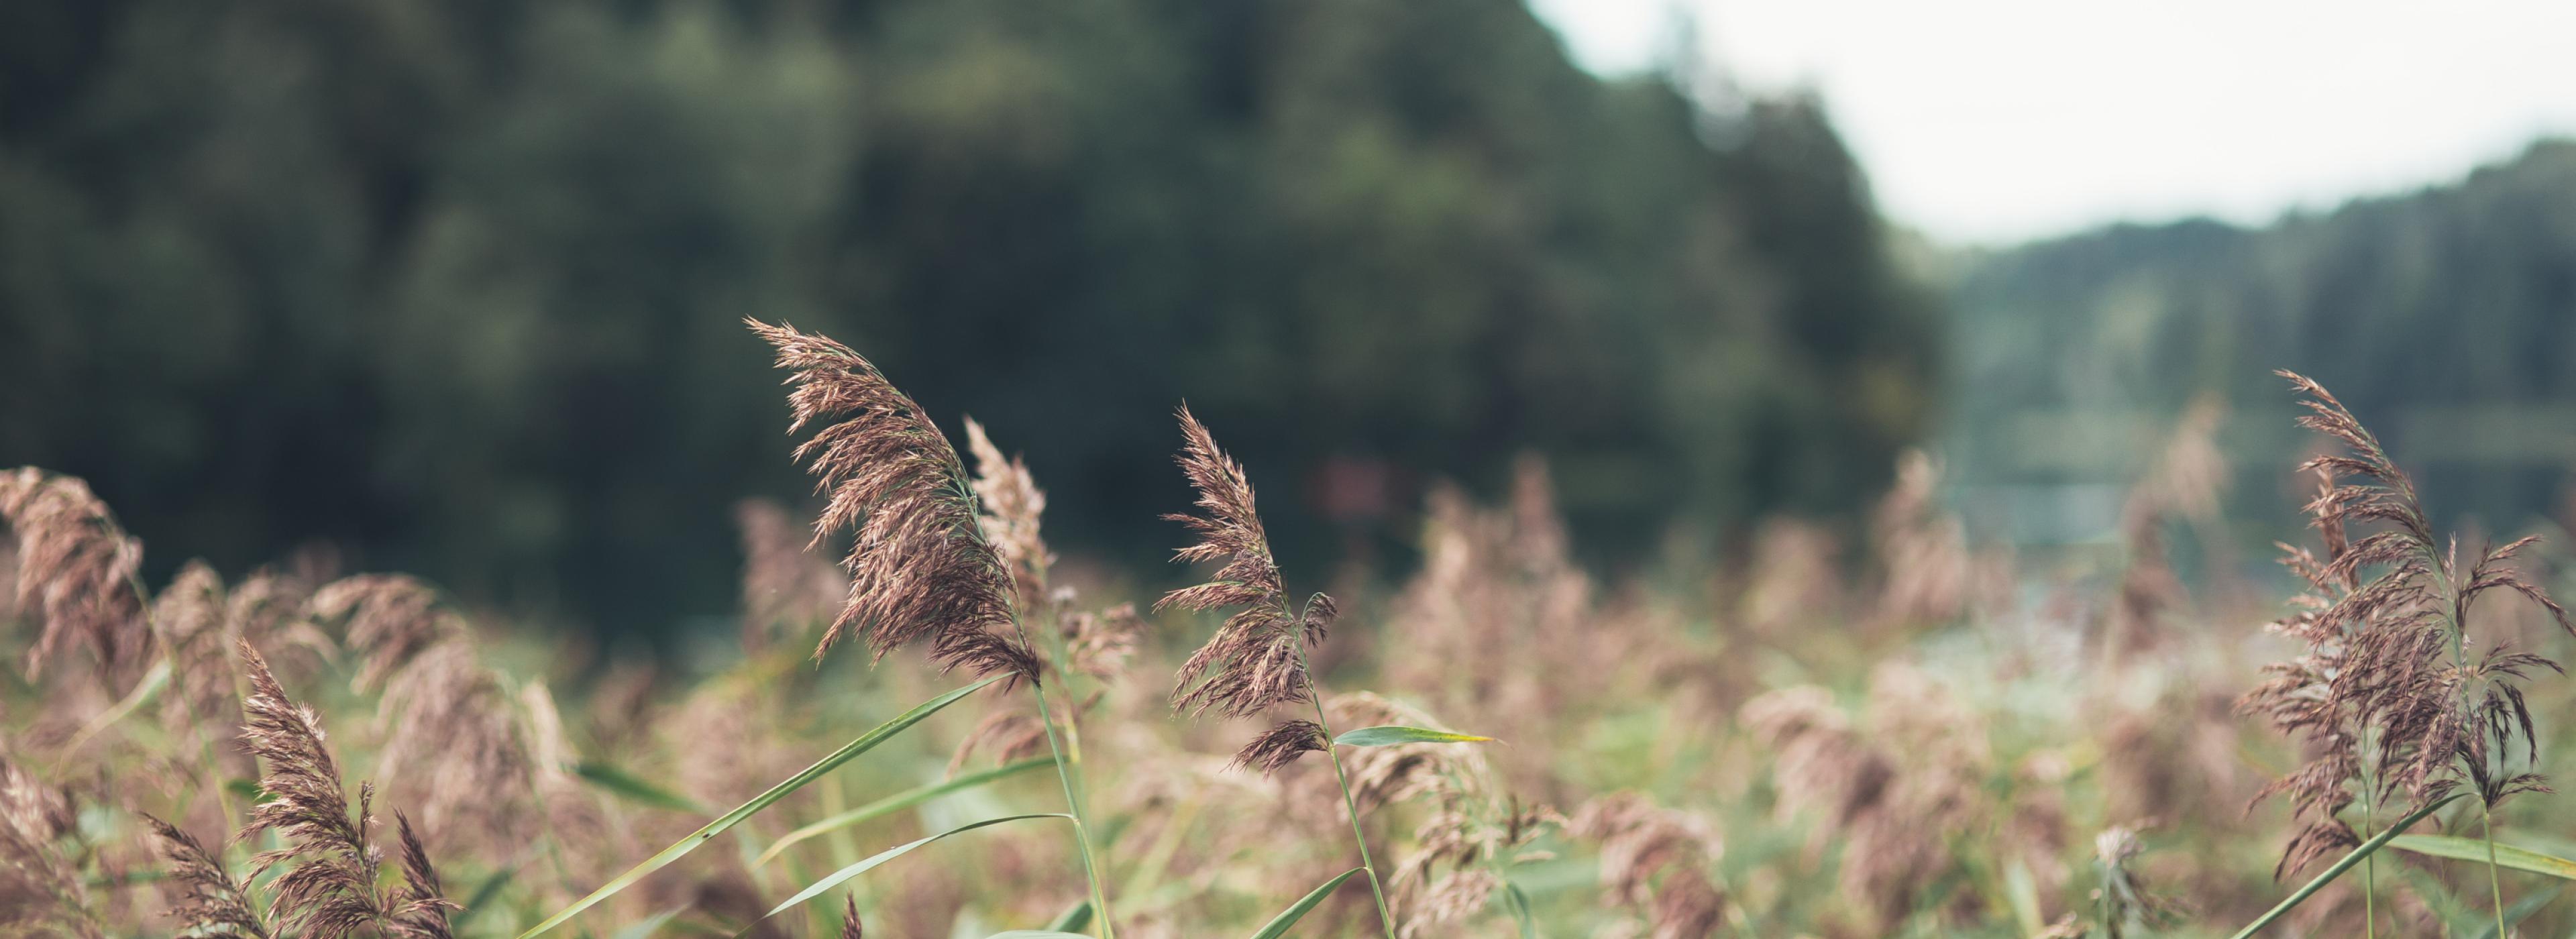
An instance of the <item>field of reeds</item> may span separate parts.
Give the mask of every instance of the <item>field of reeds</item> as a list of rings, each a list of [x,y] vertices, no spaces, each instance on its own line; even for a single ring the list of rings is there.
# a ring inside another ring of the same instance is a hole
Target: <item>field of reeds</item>
[[[1057,561],[1046,542],[1044,482],[969,419],[957,441],[862,356],[825,337],[755,322],[788,379],[795,460],[815,476],[818,512],[744,504],[740,638],[661,670],[606,662],[582,641],[460,607],[414,577],[343,571],[318,554],[241,572],[190,564],[164,584],[140,579],[148,532],[128,532],[81,481],[26,467],[0,477],[0,622],[14,658],[0,708],[0,934],[84,936],[1470,936],[2564,936],[2576,927],[2576,832],[2547,779],[2571,733],[2565,562],[2547,542],[2459,539],[2424,514],[2408,476],[2326,389],[2291,375],[2318,458],[2279,472],[2314,489],[2306,543],[2282,546],[2288,587],[2177,567],[2169,536],[2214,522],[2226,460],[2202,412],[2184,420],[2128,499],[2120,556],[2095,570],[2047,572],[1972,543],[1938,500],[1938,466],[1913,456],[1857,546],[1796,521],[1770,524],[1743,557],[1601,582],[1571,559],[1543,463],[1526,460],[1503,499],[1438,488],[1425,508],[1421,567],[1399,583],[1369,571],[1282,569],[1269,549],[1251,467],[1182,407],[1173,442],[1198,504],[1173,506],[1173,547],[1199,583],[1155,598]]]

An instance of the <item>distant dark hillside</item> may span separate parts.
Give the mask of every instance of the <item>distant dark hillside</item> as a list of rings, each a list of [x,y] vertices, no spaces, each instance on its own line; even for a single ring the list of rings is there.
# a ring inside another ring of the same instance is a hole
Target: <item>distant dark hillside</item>
[[[799,496],[776,375],[740,318],[788,319],[861,348],[948,426],[973,413],[1049,487],[1048,531],[1057,548],[1156,571],[1181,534],[1158,514],[1185,507],[1171,409],[1185,398],[1253,472],[1283,551],[1321,566],[1346,548],[1409,538],[1423,482],[1443,475],[1496,485],[1522,450],[1547,452],[1585,545],[1650,552],[1670,521],[1717,533],[1771,510],[1830,513],[1865,504],[1929,423],[1937,294],[1889,259],[1863,177],[1815,101],[1790,95],[1708,113],[1664,80],[1605,81],[1577,68],[1545,25],[1517,4],[1492,2],[744,0],[348,0],[33,0],[0,7],[0,468],[29,462],[87,477],[150,545],[156,571],[199,555],[231,574],[316,538],[353,548],[362,565],[418,571],[465,596],[647,630],[734,605],[731,503],[744,495]]]
[[[2436,511],[2475,516],[2494,526],[2519,526],[2560,498],[2576,465],[2576,142],[2552,141],[2455,183],[2247,229],[2205,220],[2154,226],[2121,226],[1965,259],[1954,289],[1956,394],[1947,411],[1955,479],[2026,540],[2078,539],[2097,527],[2105,500],[2155,448],[2184,404],[2202,392],[2222,394],[2235,408],[2224,437],[2239,464],[2241,522],[2256,528],[2288,521],[2280,463],[2304,439],[2285,430],[2291,415],[2275,367],[2313,374],[2380,430],[2402,461],[2421,467]]]

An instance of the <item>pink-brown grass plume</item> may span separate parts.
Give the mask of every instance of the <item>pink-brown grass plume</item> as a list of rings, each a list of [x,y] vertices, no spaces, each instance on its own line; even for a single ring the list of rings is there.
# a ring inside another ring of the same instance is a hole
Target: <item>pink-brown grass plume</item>
[[[232,876],[222,859],[220,849],[211,850],[189,833],[148,813],[142,817],[158,838],[163,856],[170,866],[166,872],[168,882],[176,885],[180,898],[169,913],[183,931],[199,936],[232,936],[247,939],[269,939],[273,931],[251,901],[242,882]]]
[[[274,830],[285,844],[253,857],[253,880],[282,863],[294,866],[269,883],[274,913],[283,932],[320,939],[339,939],[369,927],[414,939],[445,939],[446,928],[434,877],[404,821],[405,883],[389,897],[376,886],[381,854],[370,838],[373,785],[361,783],[357,805],[350,806],[316,712],[289,699],[257,652],[245,642],[239,645],[251,690],[243,705],[246,720],[242,740],[263,765],[261,784],[269,797],[252,808],[243,839]]]
[[[1184,406],[1178,412],[1185,446],[1176,460],[1197,492],[1202,515],[1178,514],[1167,516],[1188,526],[1201,540],[1176,552],[1177,560],[1190,563],[1220,561],[1222,565],[1209,581],[1167,593],[1156,605],[1157,610],[1174,607],[1195,611],[1234,610],[1213,637],[1181,666],[1173,698],[1176,710],[1199,715],[1211,710],[1233,717],[1252,716],[1278,704],[1308,701],[1310,694],[1300,642],[1313,644],[1323,639],[1337,610],[1332,598],[1318,592],[1299,611],[1292,611],[1256,509],[1253,489],[1240,466],[1216,445],[1206,427]]]
[[[1013,628],[1014,583],[1010,568],[979,527],[975,496],[956,450],[914,401],[892,385],[874,365],[836,340],[747,319],[750,328],[776,349],[775,366],[790,370],[791,434],[817,422],[825,425],[795,451],[829,501],[815,524],[814,545],[845,529],[854,537],[843,565],[851,577],[847,600],[815,650],[818,658],[847,636],[862,633],[878,658],[904,645],[926,640],[942,670],[963,667],[978,675],[1005,673],[1036,681],[1040,671],[1032,653],[1007,635]]]
[[[119,529],[105,504],[78,478],[49,475],[32,466],[0,474],[0,518],[14,534],[17,564],[14,604],[40,617],[42,630],[25,655],[24,668],[30,681],[40,678],[46,665],[72,647],[84,647],[96,657],[112,681],[119,680],[147,655],[150,636],[144,625],[142,600],[134,585],[142,554],[141,543]]]

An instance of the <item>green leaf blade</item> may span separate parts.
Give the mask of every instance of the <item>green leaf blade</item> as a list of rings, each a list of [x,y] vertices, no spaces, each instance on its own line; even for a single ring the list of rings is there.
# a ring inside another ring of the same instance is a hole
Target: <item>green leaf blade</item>
[[[2416,810],[2353,850],[2250,924],[2234,934],[2233,939],[2248,939],[2284,915],[2365,858],[2399,837],[2400,833],[2447,804],[2462,797],[2458,793],[2434,801]]]
[[[617,767],[604,763],[586,761],[574,766],[575,775],[596,787],[630,801],[649,806],[696,814],[707,814],[707,810],[695,801],[656,786]]]
[[[1252,939],[1276,939],[1285,935],[1296,923],[1336,889],[1355,875],[1362,872],[1363,868],[1352,868],[1323,883],[1280,913],[1253,935]]]
[[[754,862],[754,866],[765,865],[794,845],[839,829],[859,824],[919,805],[930,800],[1034,769],[1053,765],[1050,758],[1040,757],[1020,761],[996,768],[918,787],[825,818],[792,831],[765,849]]]
[[[1494,742],[1496,738],[1442,731],[1418,727],[1395,725],[1383,725],[1356,729],[1342,734],[1334,740],[1334,744],[1346,746],[1383,746],[1419,743],[1471,743]]]
[[[657,870],[679,859],[747,818],[947,706],[1005,677],[997,675],[937,696],[858,737],[845,746],[625,872],[582,899],[520,934],[519,939],[530,939],[554,929],[599,902],[627,888]]]
[[[972,822],[891,848],[828,875],[765,913],[762,920],[776,916],[837,887],[873,868],[933,842],[972,830],[1013,821],[1046,818],[1073,819],[1069,813],[1036,813],[993,818]]]
[[[2390,847],[2425,856],[2484,864],[2488,859],[2487,844],[2484,840],[2442,835],[2409,835],[2400,835],[2389,843]],[[2498,842],[2494,847],[2497,866],[2576,881],[2576,861]]]

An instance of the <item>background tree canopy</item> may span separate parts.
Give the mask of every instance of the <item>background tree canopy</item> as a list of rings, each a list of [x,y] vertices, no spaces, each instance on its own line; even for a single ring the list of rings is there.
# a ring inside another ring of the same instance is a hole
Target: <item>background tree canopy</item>
[[[86,476],[152,545],[159,573],[192,554],[237,572],[314,538],[351,546],[364,566],[422,571],[466,596],[642,632],[731,606],[736,564],[728,508],[739,496],[798,494],[775,376],[739,318],[786,319],[862,348],[946,423],[972,412],[1051,489],[1050,536],[1061,546],[1151,565],[1178,537],[1154,517],[1184,505],[1169,411],[1184,397],[1253,468],[1287,550],[1319,558],[1399,531],[1426,477],[1492,480],[1524,448],[1551,455],[1577,527],[1641,546],[1673,519],[1714,534],[1762,511],[1834,512],[1865,500],[1931,414],[1936,297],[1894,261],[1860,174],[1812,100],[1687,97],[1668,80],[1604,82],[1570,65],[1553,35],[1517,5],[1476,2],[980,2],[515,0],[102,0],[9,4],[0,16],[0,459]]]
[[[2118,490],[2154,452],[2188,400],[2205,393],[2235,405],[2225,447],[2241,471],[2239,528],[2251,548],[2278,538],[2314,485],[2279,472],[2314,443],[2290,431],[2293,409],[2272,369],[2293,369],[2316,377],[2375,426],[2401,462],[2416,468],[2432,511],[2494,532],[2530,529],[2536,516],[2576,520],[2576,327],[2576,142],[2546,141],[2462,181],[2248,228],[2204,220],[2152,226],[2124,225],[1961,259],[1951,348],[1955,373],[1946,429],[1956,476],[1974,491],[1996,497],[1969,510],[2022,542],[2061,541],[2106,531]],[[2066,510],[2095,493],[2093,512]]]

